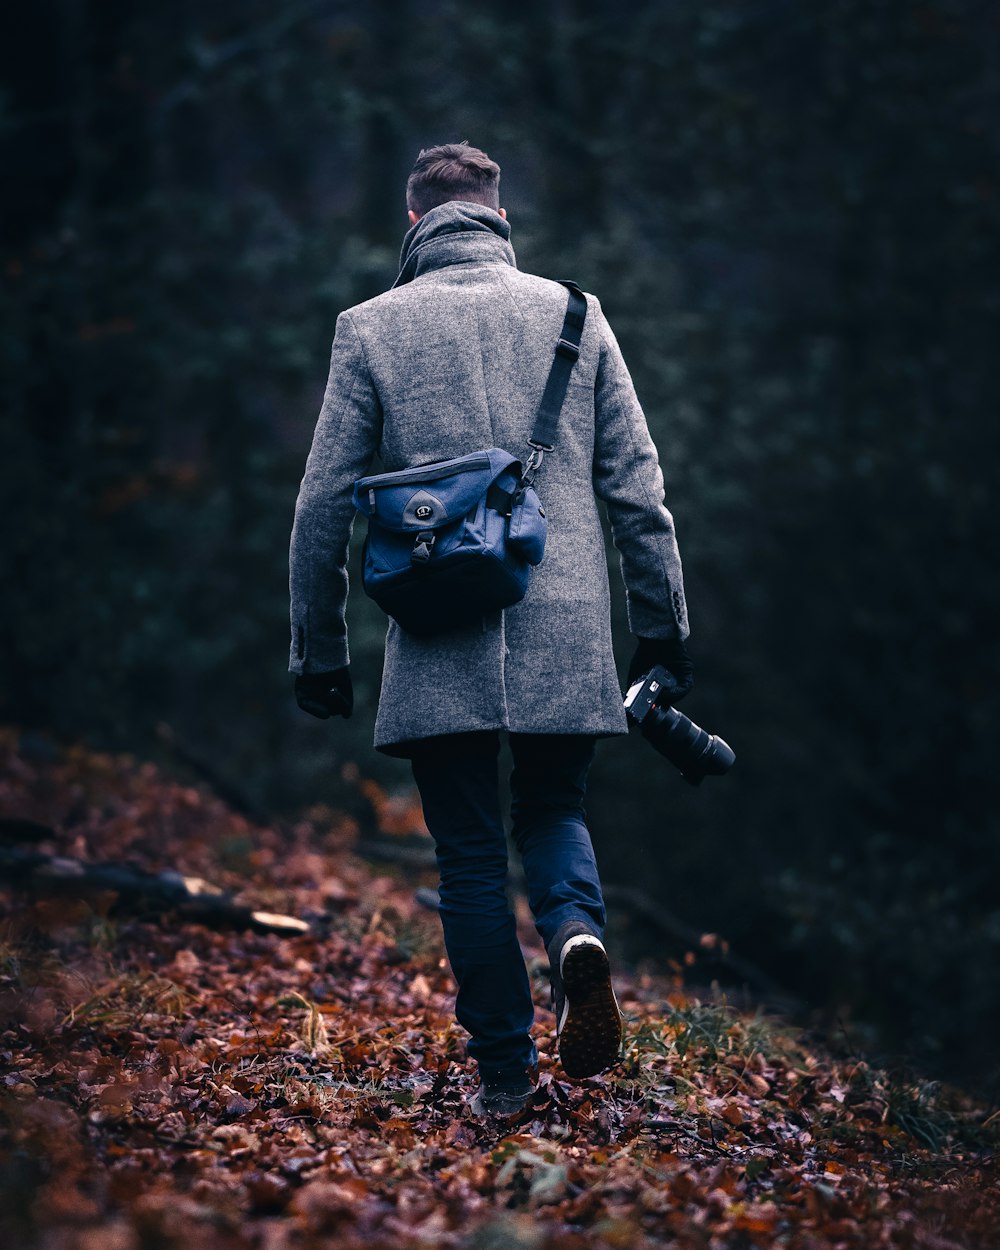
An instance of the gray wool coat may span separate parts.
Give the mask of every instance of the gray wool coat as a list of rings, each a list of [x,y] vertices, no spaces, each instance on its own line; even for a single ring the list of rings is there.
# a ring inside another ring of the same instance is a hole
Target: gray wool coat
[[[496,446],[523,458],[568,301],[564,286],[517,270],[507,222],[489,208],[454,200],[429,211],[405,237],[399,276],[392,290],[343,312],[337,320],[328,382],[298,498],[290,549],[291,672],[330,672],[350,662],[345,617],[348,545],[354,518],[352,483],[369,472],[376,452],[389,472]],[[374,746],[388,754],[407,755],[406,742],[443,733],[504,728],[514,732],[613,735],[628,730],[611,645],[608,574],[597,500],[604,500],[621,563],[631,633],[652,638],[687,637],[688,628],[679,555],[654,444],[619,347],[596,298],[589,294],[585,329],[560,420],[556,450],[546,458],[535,483],[549,519],[546,551],[521,602],[476,624],[430,638],[416,638],[389,621]]]

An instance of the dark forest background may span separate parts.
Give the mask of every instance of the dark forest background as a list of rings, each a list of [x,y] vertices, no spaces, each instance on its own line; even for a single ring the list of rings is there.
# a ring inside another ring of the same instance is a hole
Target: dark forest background
[[[184,0],[42,0],[7,10],[0,46],[2,475],[3,517],[0,717],[25,728],[154,757],[182,750],[263,811],[289,814],[315,803],[357,803],[351,763],[394,793],[409,786],[406,766],[371,751],[384,621],[358,591],[349,606],[358,712],[349,723],[316,723],[294,707],[287,670],[287,545],[294,499],[321,396],[337,312],[390,286],[405,224],[402,185],[419,147],[466,137],[498,159],[520,267],[597,292],[620,339],[659,447],[685,562],[699,681],[684,710],[737,748],[734,773],[693,791],[642,741],[605,743],[593,774],[591,820],[605,875],[696,928],[722,933],[738,953],[857,1037],[968,1083],[993,1084],[1000,1012],[996,730],[998,581],[992,541],[997,425],[1000,12],[975,0],[665,1],[541,0],[472,5],[433,0],[217,0],[208,6]],[[658,961],[680,954],[654,925],[617,917],[621,953]],[[620,661],[631,652],[618,597]]]

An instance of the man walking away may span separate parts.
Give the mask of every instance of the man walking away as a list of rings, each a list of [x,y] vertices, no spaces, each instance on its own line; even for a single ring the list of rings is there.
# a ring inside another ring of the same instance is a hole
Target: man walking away
[[[621,561],[630,629],[638,641],[628,680],[662,663],[685,694],[694,679],[684,643],[688,630],[680,560],[655,447],[618,345],[596,298],[589,294],[583,335],[560,417],[557,443],[535,481],[549,522],[546,550],[521,603],[434,637],[415,637],[390,620],[375,734],[377,750],[410,759],[440,869],[440,910],[446,947],[457,986],[456,1011],[481,1079],[471,1106],[476,1115],[516,1115],[532,1098],[537,1063],[529,982],[506,895],[507,848],[498,790],[499,734],[507,733],[513,758],[511,834],[522,860],[533,918],[549,954],[560,1063],[568,1077],[584,1078],[606,1071],[619,1056],[622,1026],[603,938],[606,915],[583,800],[597,738],[628,732],[611,642],[609,581],[597,501],[604,501]],[[393,289],[339,315],[328,382],[296,507],[290,554],[292,670],[299,706],[318,717],[350,715],[353,703],[345,616],[348,544],[353,521],[352,488],[377,453],[389,472],[496,446],[523,456],[567,308],[564,286],[517,270],[505,210],[499,206],[499,167],[483,151],[459,142],[421,151],[407,184],[408,231]]]

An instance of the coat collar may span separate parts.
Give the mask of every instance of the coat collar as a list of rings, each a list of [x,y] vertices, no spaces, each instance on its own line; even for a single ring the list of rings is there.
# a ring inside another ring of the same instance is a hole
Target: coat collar
[[[427,272],[451,265],[471,262],[516,264],[514,252],[509,242],[510,224],[496,212],[482,205],[464,201],[449,201],[429,211],[409,230],[404,239],[400,259],[400,272],[393,286],[398,287]]]

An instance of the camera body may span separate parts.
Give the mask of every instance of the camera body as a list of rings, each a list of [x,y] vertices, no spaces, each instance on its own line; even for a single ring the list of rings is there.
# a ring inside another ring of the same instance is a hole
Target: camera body
[[[626,693],[624,704],[630,723],[638,726],[640,731],[656,750],[676,766],[689,784],[699,785],[706,775],[722,775],[730,769],[735,760],[735,754],[724,740],[708,733],[670,705],[670,700],[677,687],[670,673],[658,664],[633,684]]]

